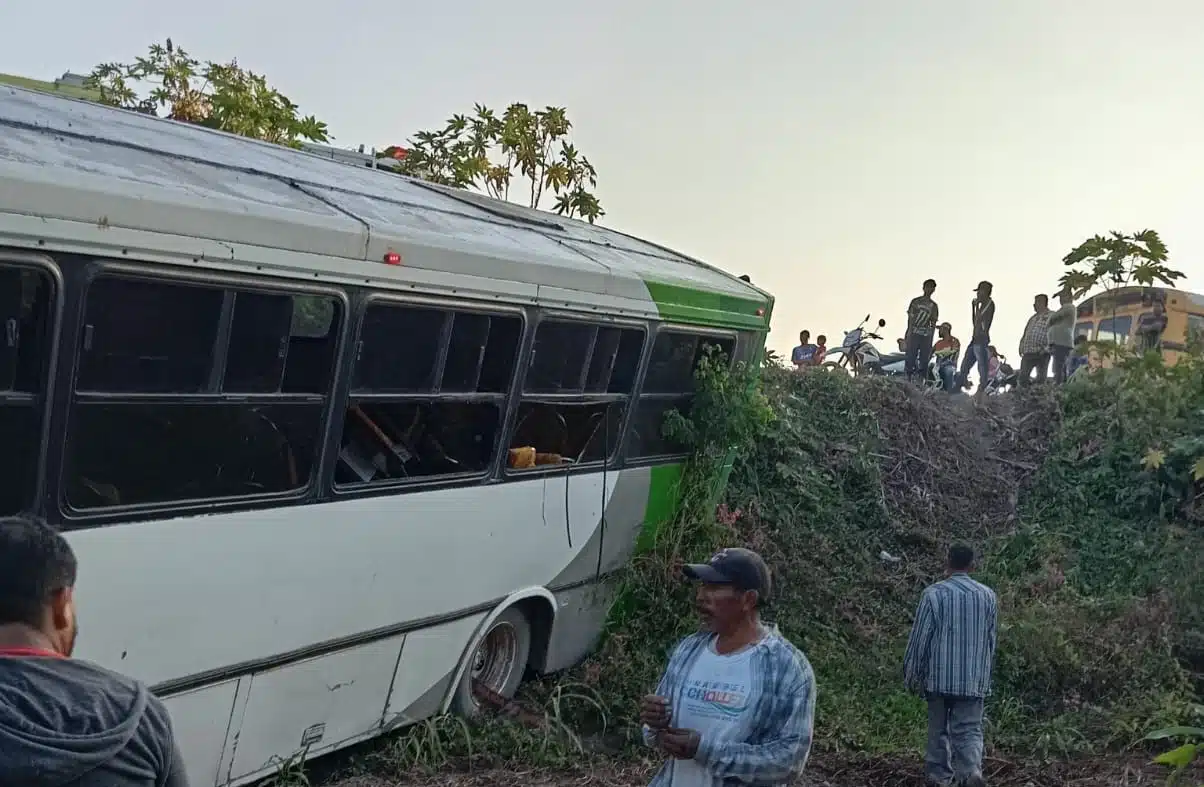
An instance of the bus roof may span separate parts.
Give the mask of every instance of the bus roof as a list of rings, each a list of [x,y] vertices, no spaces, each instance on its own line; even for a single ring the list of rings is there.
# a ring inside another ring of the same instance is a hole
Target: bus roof
[[[88,251],[133,247],[156,259],[209,267],[246,268],[270,274],[297,275],[296,260],[305,259],[304,275],[316,280],[372,282],[397,289],[455,292],[593,310],[636,314],[676,321],[767,329],[772,297],[739,278],[680,253],[624,233],[464,191],[447,188],[273,144],[129,111],[0,85],[0,243]],[[383,262],[394,251],[402,257],[400,266]]]
[[[1077,307],[1077,316],[1082,317],[1091,316],[1097,312],[1105,313],[1113,309],[1125,309],[1133,307],[1149,308],[1154,297],[1158,297],[1168,308],[1196,313],[1204,313],[1204,296],[1173,288],[1146,286],[1126,286],[1099,293],[1080,302]]]

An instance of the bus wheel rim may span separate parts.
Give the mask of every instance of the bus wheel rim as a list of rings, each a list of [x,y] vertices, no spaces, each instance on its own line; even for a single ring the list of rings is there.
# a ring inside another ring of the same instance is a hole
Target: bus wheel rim
[[[515,627],[508,622],[503,621],[492,627],[474,653],[472,665],[471,680],[481,684],[493,693],[501,694],[512,677],[518,650],[518,636]],[[473,701],[479,705],[479,701],[474,694]]]

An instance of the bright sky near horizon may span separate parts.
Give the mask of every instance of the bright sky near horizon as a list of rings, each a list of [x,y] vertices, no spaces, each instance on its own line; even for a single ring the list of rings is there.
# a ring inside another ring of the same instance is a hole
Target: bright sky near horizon
[[[938,280],[936,299],[960,338],[967,340],[971,291],[980,278],[995,282],[997,346],[1012,357],[1035,291],[1052,292],[1066,252],[1092,233],[1153,228],[1161,233],[1189,290],[1204,291],[1204,101],[1204,2],[1197,0],[765,0],[742,4],[707,0],[447,2],[352,0],[319,9],[281,0],[224,0],[178,5],[142,0],[59,0],[10,10],[0,31],[0,72],[51,80],[67,70],[85,73],[100,61],[129,61],[166,36],[202,60],[238,59],[330,126],[336,145],[384,147],[480,102],[500,108],[513,101],[567,106],[577,145],[597,166],[606,224],[661,243],[750,278],[777,297],[770,345],[787,352],[803,327],[835,343],[869,311],[888,320],[887,339],[901,334],[906,304],[928,276]]]

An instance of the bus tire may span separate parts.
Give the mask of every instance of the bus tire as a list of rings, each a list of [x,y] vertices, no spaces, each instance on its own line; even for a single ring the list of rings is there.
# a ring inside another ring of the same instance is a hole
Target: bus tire
[[[507,701],[513,698],[526,672],[531,646],[531,626],[519,608],[511,607],[498,616],[491,624],[475,650],[470,656],[451,703],[451,709],[463,717],[472,717],[500,701]],[[474,691],[474,685],[478,680],[483,684],[485,697],[479,700]]]

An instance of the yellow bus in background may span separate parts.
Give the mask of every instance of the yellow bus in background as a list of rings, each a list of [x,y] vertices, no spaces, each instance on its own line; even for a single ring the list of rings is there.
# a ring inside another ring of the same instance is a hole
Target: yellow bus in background
[[[1120,288],[1091,297],[1078,305],[1074,336],[1092,341],[1111,342],[1131,348],[1135,346],[1134,339],[1141,316],[1152,311],[1154,300],[1162,300],[1167,318],[1167,326],[1162,336],[1162,352],[1165,362],[1173,365],[1187,348],[1190,337],[1204,337],[1204,296],[1170,288],[1136,286]]]

